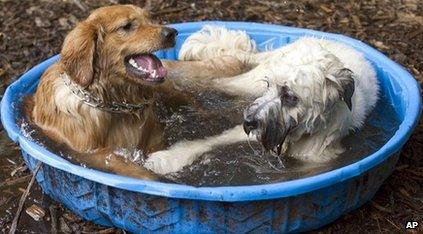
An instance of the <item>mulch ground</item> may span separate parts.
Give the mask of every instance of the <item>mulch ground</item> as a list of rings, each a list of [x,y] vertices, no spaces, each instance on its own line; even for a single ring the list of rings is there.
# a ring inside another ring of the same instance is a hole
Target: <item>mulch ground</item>
[[[93,0],[33,0],[17,1],[0,0],[0,95],[4,92],[5,87],[34,65],[59,52],[62,41],[67,32],[74,26],[77,21],[87,16],[91,10],[104,5],[119,3],[131,3],[149,8],[159,23],[211,20],[231,20],[263,22],[307,28],[344,34],[362,40],[378,49],[410,71],[421,84],[423,80],[423,2],[419,0],[403,0],[339,1],[318,1],[314,0],[300,1],[231,0],[205,1],[137,1],[111,0],[107,1]],[[420,231],[423,231],[423,122],[421,121],[414,133],[404,147],[398,164],[394,172],[383,185],[372,200],[360,208],[343,216],[335,222],[316,231],[326,233],[351,232],[349,233],[404,232],[406,221],[420,221]],[[0,187],[4,181],[9,181],[11,185],[1,187],[0,196],[0,230],[5,233],[10,227],[22,189],[26,187],[29,172],[22,163],[16,146],[8,140],[0,125]],[[44,207],[46,214],[42,222],[36,222],[23,212],[18,230],[23,233],[31,230],[37,232],[47,232],[51,227],[51,213],[56,213],[54,222],[58,222],[58,229],[63,232],[85,232],[98,231],[102,233],[123,232],[119,230],[103,228],[82,220],[58,204],[45,205],[44,198],[40,192],[38,186],[34,186],[25,208],[34,203]]]

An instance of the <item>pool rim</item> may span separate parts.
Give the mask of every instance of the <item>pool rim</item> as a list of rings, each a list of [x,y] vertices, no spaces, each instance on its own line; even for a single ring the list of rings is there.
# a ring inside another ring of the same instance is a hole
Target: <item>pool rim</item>
[[[229,28],[251,30],[267,32],[284,33],[322,37],[346,43],[362,51],[369,60],[376,61],[392,74],[392,79],[397,80],[402,89],[407,91],[407,95],[404,95],[406,107],[404,118],[395,134],[377,151],[356,162],[340,168],[309,177],[276,183],[258,185],[207,187],[197,187],[186,185],[142,180],[116,175],[87,168],[73,164],[49,151],[24,136],[17,125],[12,110],[9,105],[14,95],[12,91],[29,80],[33,80],[33,74],[44,70],[59,58],[59,54],[33,67],[7,88],[1,102],[1,121],[10,138],[20,145],[21,149],[37,159],[51,166],[99,183],[126,190],[148,194],[173,198],[215,201],[225,201],[229,202],[242,201],[263,200],[286,197],[302,194],[339,183],[359,175],[381,163],[402,147],[408,139],[418,122],[422,111],[420,91],[420,86],[411,74],[377,50],[360,41],[343,35],[312,30],[269,24],[227,21],[205,21],[174,24],[168,25],[187,31],[195,31],[205,24],[223,25]]]

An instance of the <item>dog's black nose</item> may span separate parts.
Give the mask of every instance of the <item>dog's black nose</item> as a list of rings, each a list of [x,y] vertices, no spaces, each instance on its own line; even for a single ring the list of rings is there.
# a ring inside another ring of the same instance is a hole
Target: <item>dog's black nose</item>
[[[248,134],[253,130],[257,129],[258,127],[258,121],[254,119],[250,119],[249,118],[245,119],[243,124],[243,128],[246,134]]]
[[[175,29],[167,27],[163,27],[161,31],[161,35],[163,39],[167,42],[173,43],[174,42],[177,35],[178,35],[178,31]]]

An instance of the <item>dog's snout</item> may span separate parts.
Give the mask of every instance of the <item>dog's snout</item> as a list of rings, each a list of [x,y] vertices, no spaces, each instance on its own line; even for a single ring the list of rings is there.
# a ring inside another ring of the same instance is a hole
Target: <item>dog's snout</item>
[[[248,134],[253,130],[257,129],[258,127],[258,121],[256,119],[250,118],[246,118],[244,121],[243,125],[244,131]]]
[[[161,31],[161,35],[164,40],[169,43],[174,43],[175,39],[178,34],[178,31],[175,29],[167,27],[163,27]]]

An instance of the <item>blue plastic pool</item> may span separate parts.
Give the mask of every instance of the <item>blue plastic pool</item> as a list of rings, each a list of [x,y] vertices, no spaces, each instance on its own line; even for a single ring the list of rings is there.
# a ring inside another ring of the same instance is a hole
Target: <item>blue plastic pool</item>
[[[309,30],[265,24],[233,22],[197,22],[171,25],[180,31],[175,49],[157,53],[162,58],[175,59],[178,50],[186,37],[206,24],[219,24],[229,28],[245,30],[256,41],[260,48],[270,45],[276,47],[289,43],[303,35],[322,37],[346,43],[364,53],[376,68],[383,93],[394,106],[401,123],[398,130],[388,142],[376,152],[355,163],[324,173],[306,178],[271,184],[248,186],[216,187],[195,187],[184,185],[146,181],[110,174],[75,165],[49,151],[24,136],[16,122],[19,114],[18,110],[23,96],[33,93],[44,70],[60,58],[56,56],[36,66],[7,88],[1,103],[1,120],[11,139],[20,145],[24,159],[29,166],[33,170],[38,161],[44,162],[36,178],[45,193],[62,203],[77,214],[86,219],[102,225],[119,227],[137,233],[155,232],[166,233],[183,233],[192,232],[203,233],[226,232],[243,233],[247,232],[262,233],[298,232],[317,228],[334,220],[341,215],[358,207],[370,199],[394,168],[402,146],[407,140],[418,121],[421,110],[421,98],[418,84],[408,72],[376,50],[361,42],[345,36]]]

